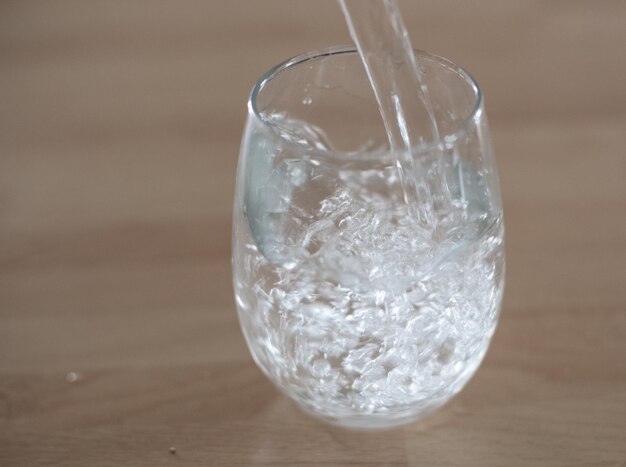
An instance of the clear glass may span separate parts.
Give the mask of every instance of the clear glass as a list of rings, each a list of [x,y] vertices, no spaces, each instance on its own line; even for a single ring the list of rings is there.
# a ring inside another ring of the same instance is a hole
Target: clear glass
[[[390,427],[410,422],[443,405],[467,383],[482,361],[497,323],[504,283],[503,221],[497,174],[482,98],[477,84],[466,71],[447,60],[418,51],[416,57],[424,72],[441,138],[412,149],[418,192],[429,196],[417,212],[404,203],[394,158],[390,153],[383,124],[358,54],[354,50],[335,48],[294,57],[266,73],[253,88],[238,167],[233,226],[233,279],[240,324],[255,362],[276,386],[311,414],[337,425],[361,429]]]

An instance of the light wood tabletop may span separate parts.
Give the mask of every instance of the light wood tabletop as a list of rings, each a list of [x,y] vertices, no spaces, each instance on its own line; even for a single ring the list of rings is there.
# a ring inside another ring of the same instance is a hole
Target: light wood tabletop
[[[231,207],[237,158],[249,90],[256,79],[272,65],[301,52],[350,42],[335,0],[195,1],[137,0],[115,1],[58,0],[47,2],[16,0],[0,4],[0,466],[339,465],[626,466],[626,2],[619,0],[576,1],[424,0],[400,3],[415,45],[466,66],[482,84],[492,127],[504,201],[507,249],[507,284],[499,325],[484,363],[462,393],[442,409],[418,423],[390,431],[359,433],[330,427],[302,413],[265,378],[251,360],[238,325],[232,291],[230,265]]]

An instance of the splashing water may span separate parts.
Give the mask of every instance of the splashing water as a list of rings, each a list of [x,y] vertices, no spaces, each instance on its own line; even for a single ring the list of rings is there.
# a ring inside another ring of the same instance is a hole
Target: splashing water
[[[482,360],[496,323],[503,285],[503,230],[499,213],[485,215],[480,187],[464,191],[465,203],[453,203],[458,225],[446,242],[436,241],[402,201],[397,173],[391,164],[369,170],[343,170],[338,173],[342,183],[334,192],[320,200],[314,212],[302,213],[298,196],[306,197],[310,192],[294,193],[283,217],[285,234],[279,242],[287,246],[289,261],[278,262],[267,259],[250,233],[244,213],[235,210],[234,278],[236,300],[244,333],[256,362],[276,384],[311,412],[353,426],[383,426],[413,414],[430,411],[461,389]],[[285,138],[312,137],[316,129],[296,131],[294,127]],[[472,169],[460,166],[455,168],[466,179],[472,177]],[[426,167],[437,163],[436,155],[422,161]]]

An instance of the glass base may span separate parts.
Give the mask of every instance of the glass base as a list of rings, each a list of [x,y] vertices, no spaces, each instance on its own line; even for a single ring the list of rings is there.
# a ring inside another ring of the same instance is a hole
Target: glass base
[[[337,416],[323,415],[314,411],[307,407],[298,403],[297,406],[306,413],[323,422],[342,428],[358,431],[376,431],[396,428],[414,423],[435,411],[446,403],[448,399],[413,410],[400,413],[386,413],[368,414]]]

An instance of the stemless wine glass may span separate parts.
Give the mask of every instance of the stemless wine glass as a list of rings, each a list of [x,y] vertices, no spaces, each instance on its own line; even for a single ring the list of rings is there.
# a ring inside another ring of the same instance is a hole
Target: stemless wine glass
[[[444,59],[422,52],[415,52],[425,77],[441,139],[412,148],[415,165],[414,181],[428,197],[418,211],[405,203],[394,156],[390,153],[382,120],[357,52],[351,49],[336,48],[300,55],[273,68],[254,85],[248,105],[249,112],[241,149],[234,206],[233,269],[235,295],[241,326],[254,360],[270,380],[308,412],[334,424],[356,428],[383,428],[411,422],[445,403],[464,386],[482,361],[497,322],[504,284],[503,221],[497,174],[480,89],[467,71]],[[428,216],[415,215],[426,206]]]

